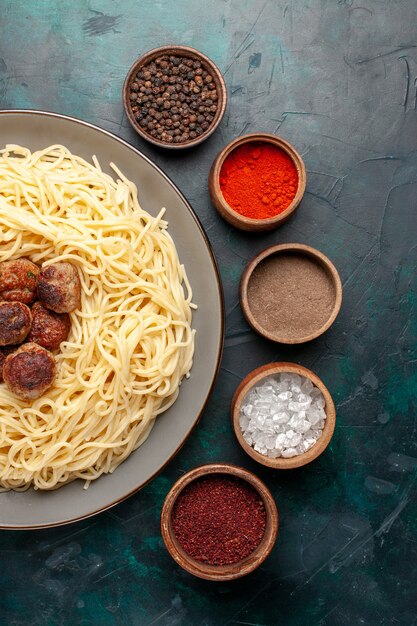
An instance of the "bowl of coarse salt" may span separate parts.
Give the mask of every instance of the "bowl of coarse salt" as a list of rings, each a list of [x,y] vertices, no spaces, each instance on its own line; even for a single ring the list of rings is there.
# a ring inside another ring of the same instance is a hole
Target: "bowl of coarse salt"
[[[319,377],[307,368],[293,363],[279,362],[265,365],[254,370],[247,375],[237,389],[232,401],[231,414],[234,431],[240,444],[247,454],[263,465],[279,469],[292,469],[308,464],[322,454],[329,444],[334,432],[336,419],[335,407],[330,393]]]

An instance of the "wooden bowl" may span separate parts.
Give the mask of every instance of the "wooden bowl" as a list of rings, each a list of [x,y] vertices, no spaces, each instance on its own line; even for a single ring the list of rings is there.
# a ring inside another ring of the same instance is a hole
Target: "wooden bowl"
[[[323,453],[329,444],[334,432],[336,420],[335,405],[327,388],[317,375],[305,367],[290,362],[276,362],[259,367],[248,374],[239,385],[234,395],[231,406],[231,416],[233,428],[238,441],[245,452],[255,460],[263,465],[277,469],[294,469],[310,463]],[[246,396],[253,386],[257,385],[266,377],[285,372],[294,373],[308,378],[322,393],[325,399],[325,405],[326,419],[321,438],[305,453],[294,457],[288,458],[279,457],[274,459],[255,451],[246,441],[243,436],[239,422],[239,418],[241,406]]]
[[[304,194],[306,186],[306,171],[303,159],[292,145],[278,136],[265,133],[253,133],[238,137],[227,145],[217,156],[212,165],[209,175],[209,190],[212,202],[221,216],[235,227],[245,231],[259,232],[273,230],[286,221],[297,208]],[[297,170],[298,176],[298,188],[295,197],[285,211],[271,218],[259,219],[248,218],[233,210],[225,200],[220,187],[220,174],[222,166],[227,156],[236,148],[245,143],[257,141],[271,143],[286,152],[293,162]]]
[[[215,463],[196,467],[182,476],[173,486],[166,496],[161,515],[161,530],[163,539],[168,550],[175,561],[184,569],[195,576],[208,580],[223,581],[236,579],[244,576],[255,570],[267,558],[275,544],[278,531],[278,511],[272,495],[264,483],[252,473],[240,467],[230,464]],[[172,524],[172,513],[176,500],[183,489],[193,481],[210,474],[224,474],[236,477],[250,484],[258,493],[264,504],[266,515],[266,526],[264,535],[258,547],[248,557],[236,563],[223,566],[208,565],[195,560],[184,551],[176,539]]]
[[[131,124],[137,133],[144,139],[155,145],[170,149],[181,149],[196,146],[206,139],[215,131],[224,115],[227,103],[227,90],[224,78],[217,66],[205,55],[192,47],[176,45],[168,45],[152,49],[139,57],[131,67],[125,79],[123,87],[123,102],[126,114]],[[153,60],[162,55],[178,55],[200,61],[213,77],[218,97],[218,106],[213,120],[208,129],[199,136],[186,142],[176,144],[163,141],[153,137],[149,133],[145,132],[135,118],[130,108],[129,91],[129,86],[137,72],[144,66],[148,64]]]
[[[240,302],[242,310],[247,321],[254,330],[266,338],[279,343],[290,344],[297,344],[307,342],[314,339],[324,333],[334,322],[340,310],[342,301],[342,284],[338,273],[332,262],[321,252],[307,245],[295,243],[273,245],[254,257],[245,268],[240,281]],[[276,256],[280,255],[288,259],[293,257],[298,266],[297,272],[300,278],[305,281],[307,291],[301,299],[293,299],[293,309],[291,309],[291,296],[286,303],[281,312],[282,318],[281,327],[273,330],[265,327],[265,320],[260,321],[260,316],[268,315],[266,307],[259,307],[261,311],[256,311],[256,302],[250,302],[256,298],[250,294],[255,284],[250,281],[259,280],[264,280],[266,297],[271,297],[270,305],[272,312],[278,311],[281,303],[273,300],[273,293],[274,283],[280,290],[284,284],[284,289],[289,293],[296,291],[296,287],[291,281],[291,275],[287,275],[288,286],[284,281],[284,273],[280,285],[274,276],[259,278],[259,272],[254,274],[258,267],[262,268],[261,263]],[[326,313],[320,314],[318,306],[325,299],[329,301]],[[310,274],[306,271],[311,265]],[[304,325],[301,323],[304,316]]]

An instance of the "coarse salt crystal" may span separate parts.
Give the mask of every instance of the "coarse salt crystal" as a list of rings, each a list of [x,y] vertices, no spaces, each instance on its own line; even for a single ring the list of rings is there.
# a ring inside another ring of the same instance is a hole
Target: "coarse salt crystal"
[[[274,448],[276,449],[268,449],[267,455],[271,458],[279,458],[277,457],[281,456],[281,450]]]
[[[301,390],[304,394],[309,395],[314,388],[314,386],[312,382],[310,380],[306,379],[305,379],[301,386]]]
[[[249,418],[244,415],[241,414],[239,419],[239,423],[242,430],[246,431],[249,425]]]
[[[272,435],[275,431],[274,427],[274,423],[271,418],[267,418],[265,421],[263,431],[264,429],[265,434],[270,435]]]
[[[285,433],[281,433],[277,436],[275,445],[277,448],[281,448],[285,445],[286,439],[286,435]]]
[[[297,428],[295,429],[299,432],[303,433],[303,434],[310,430],[311,425],[309,421],[307,420],[300,420],[300,421]]]
[[[263,399],[257,399],[259,400],[255,400],[254,404],[255,408],[259,411],[265,412],[269,412],[270,406],[270,402],[266,401]]]
[[[275,413],[272,418],[274,423],[279,424],[283,424],[288,422],[290,418],[289,414],[284,412],[279,412],[281,413]]]
[[[242,412],[243,412],[245,416],[250,417],[252,413],[254,408],[252,404],[248,404],[242,407]]]
[[[285,382],[287,382],[297,384],[301,384],[301,377],[297,374],[288,372],[284,372],[280,374],[280,381]]]
[[[265,446],[268,450],[272,450],[275,446],[275,442],[276,438],[271,436],[265,440]]]
[[[325,400],[321,391],[307,378],[294,374],[284,373],[269,377],[260,384],[251,389],[242,403],[239,419],[239,423],[245,440],[250,445],[258,452],[271,458],[283,457],[288,458],[304,453],[312,447],[322,435],[326,417],[325,409]]]
[[[301,441],[302,437],[301,433],[292,432],[291,436],[290,437],[287,433],[287,441],[290,447],[296,447]]]
[[[295,448],[289,447],[291,448],[286,448],[286,449],[282,451],[281,455],[285,458],[289,458],[292,457],[297,456],[297,451]]]
[[[305,410],[309,405],[309,403],[296,401],[289,401],[288,406],[289,410],[296,412],[303,410]]]
[[[315,406],[320,407],[318,408],[324,409],[325,405],[325,400],[323,396],[321,395],[322,396],[318,396],[314,401]]]

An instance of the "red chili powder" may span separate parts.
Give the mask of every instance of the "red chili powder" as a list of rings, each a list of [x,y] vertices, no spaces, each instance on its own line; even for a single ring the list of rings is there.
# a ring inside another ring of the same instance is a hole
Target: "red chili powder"
[[[221,168],[220,175],[220,188],[226,201],[232,209],[246,217],[256,219],[264,219],[273,217],[281,213],[290,205],[296,194],[298,186],[298,175],[295,165],[286,152],[271,143],[258,141],[244,143],[233,150],[226,158]]]
[[[178,496],[172,515],[172,523],[177,540],[185,552],[196,560],[205,564],[222,566],[240,561],[252,553],[260,543],[265,532],[266,520],[266,513],[263,502],[255,490],[247,483],[239,479],[222,474],[217,474],[193,481]]]

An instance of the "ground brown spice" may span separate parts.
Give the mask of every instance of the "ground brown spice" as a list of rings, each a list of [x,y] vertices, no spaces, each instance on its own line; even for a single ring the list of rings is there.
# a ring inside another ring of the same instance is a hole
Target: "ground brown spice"
[[[322,327],[329,318],[334,307],[336,295],[334,286],[331,278],[323,267],[316,261],[307,255],[286,253],[278,253],[260,262],[253,272],[249,280],[247,292],[249,308],[256,320],[265,330],[278,336],[293,339],[310,335]]]

